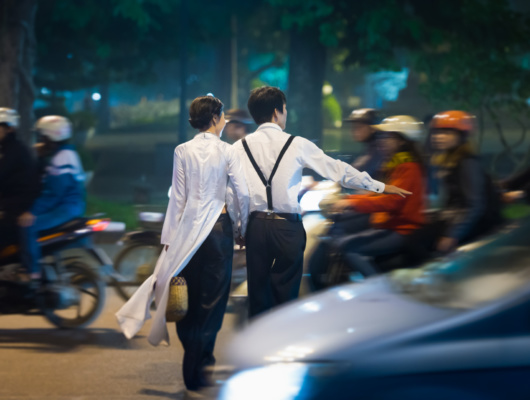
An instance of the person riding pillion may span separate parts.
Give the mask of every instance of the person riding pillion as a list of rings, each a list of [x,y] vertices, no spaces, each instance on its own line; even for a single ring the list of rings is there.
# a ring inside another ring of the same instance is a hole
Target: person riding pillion
[[[82,216],[85,211],[84,171],[78,154],[69,142],[72,136],[72,125],[66,117],[52,115],[43,117],[36,122],[35,127],[41,147],[39,151],[44,160],[44,169],[42,177],[42,189],[40,194],[29,211],[20,216],[20,224],[23,228],[22,238],[27,249],[26,260],[27,266],[33,279],[40,279],[41,271],[39,263],[41,252],[37,241],[39,232],[59,226],[71,220]]]
[[[471,145],[470,138],[473,133],[475,117],[465,112],[457,110],[452,110],[439,113],[434,116],[430,125],[432,145],[436,153],[432,156],[431,163],[437,170],[437,175],[441,182],[444,195],[443,204],[443,209],[436,222],[430,225],[431,232],[436,238],[435,249],[440,252],[445,253],[455,250],[457,246],[469,241],[481,234],[486,233],[502,221],[500,212],[501,208],[500,194],[495,188],[491,179],[482,166]],[[427,231],[425,236],[430,236]]]
[[[350,209],[353,213],[369,215],[369,221],[366,226],[363,218],[354,233],[350,226],[350,233],[330,242],[322,241],[313,254],[309,264],[312,282],[317,290],[322,288],[331,252],[336,251],[341,253],[346,264],[353,270],[357,270],[365,276],[375,274],[377,271],[367,257],[388,256],[404,252],[408,244],[408,237],[425,224],[425,168],[423,164],[423,157],[416,144],[423,136],[423,123],[410,116],[394,116],[384,119],[381,124],[373,126],[378,130],[377,144],[384,158],[380,174],[385,182],[401,187],[416,194],[405,198],[396,196],[367,194],[359,195],[351,195],[337,203],[334,208],[338,213]]]
[[[400,188],[384,184],[371,178],[367,173],[358,171],[350,165],[328,156],[312,142],[302,137],[295,137],[285,132],[287,117],[286,96],[279,88],[265,86],[251,91],[248,103],[249,112],[258,126],[257,131],[233,145],[243,164],[250,197],[250,215],[246,237],[249,308],[249,315],[253,317],[278,305],[297,297],[302,274],[303,256],[306,240],[305,230],[302,224],[298,200],[303,168],[309,168],[326,178],[335,181],[348,188],[360,188],[378,193],[390,193],[403,196],[412,194]]]

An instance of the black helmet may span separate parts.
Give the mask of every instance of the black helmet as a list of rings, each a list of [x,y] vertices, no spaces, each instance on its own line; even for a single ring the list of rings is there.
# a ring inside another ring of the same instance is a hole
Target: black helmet
[[[363,108],[361,109],[357,109],[353,110],[350,114],[344,121],[347,122],[357,122],[366,124],[371,125],[375,125],[380,123],[382,118],[380,114],[377,110],[369,108]]]
[[[225,112],[225,118],[227,122],[228,123],[233,122],[235,123],[239,123],[247,125],[249,125],[253,123],[253,121],[249,114],[244,110],[242,109],[231,109]]]

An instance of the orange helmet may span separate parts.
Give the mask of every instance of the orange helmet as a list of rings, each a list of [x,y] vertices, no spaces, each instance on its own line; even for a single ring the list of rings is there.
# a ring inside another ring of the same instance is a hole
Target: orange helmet
[[[447,111],[436,114],[431,121],[430,125],[430,129],[453,129],[469,133],[473,130],[474,124],[475,116],[462,111],[456,111]]]

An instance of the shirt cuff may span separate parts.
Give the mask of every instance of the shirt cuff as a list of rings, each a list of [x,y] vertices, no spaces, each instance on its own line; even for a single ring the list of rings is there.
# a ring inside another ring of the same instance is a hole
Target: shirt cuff
[[[362,172],[360,178],[360,183],[358,180],[355,185],[355,186],[359,188],[377,193],[383,193],[385,189],[385,184],[372,178],[367,172]]]
[[[374,180],[372,186],[373,186],[372,191],[376,192],[377,193],[383,193],[385,189],[385,184],[379,181]]]

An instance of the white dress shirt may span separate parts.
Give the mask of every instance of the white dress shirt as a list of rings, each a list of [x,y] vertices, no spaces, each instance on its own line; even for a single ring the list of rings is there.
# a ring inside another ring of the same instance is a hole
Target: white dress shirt
[[[175,149],[173,175],[171,193],[161,238],[161,244],[170,245],[172,232],[178,227],[186,229],[179,223],[185,208],[188,216],[194,216],[187,222],[191,224],[204,213],[205,207],[212,203],[220,213],[226,202],[234,227],[234,236],[244,235],[246,229],[247,217],[240,219],[241,215],[248,216],[248,190],[241,167],[240,160],[234,152],[232,146],[225,142],[221,141],[219,137],[209,132],[196,134],[194,139],[179,146]],[[230,188],[227,194],[227,186],[230,182]],[[190,225],[187,229],[191,229]]]
[[[227,185],[229,179],[237,202],[227,205],[227,209],[237,209],[234,214],[241,217],[241,222],[235,221],[235,233],[244,235],[247,221],[249,197],[246,183],[240,160],[230,145],[221,141],[217,135],[207,132],[197,134],[194,139],[178,146],[175,151],[172,190],[163,229],[161,242],[170,246],[162,251],[153,274],[143,283],[130,299],[116,314],[120,327],[127,338],[132,338],[150,317],[150,307],[154,296],[156,303],[156,310],[148,340],[152,344],[169,343],[169,337],[166,326],[165,313],[169,291],[170,279],[184,269],[211,232],[223,209],[227,195]],[[241,231],[236,230],[240,224]]]
[[[312,142],[302,137],[296,137],[284,155],[271,183],[274,212],[281,213],[300,213],[301,209],[298,201],[303,169],[308,168],[312,169],[323,177],[339,183],[345,188],[359,188],[379,193],[384,191],[385,186],[382,182],[372,179],[368,173],[359,171],[348,164],[328,156]],[[276,162],[278,156],[290,135],[284,132],[276,123],[266,123],[259,126],[256,132],[246,136],[246,141],[253,156],[266,179],[268,179]],[[233,145],[241,160],[249,190],[250,202],[249,212],[258,211],[268,211],[266,189],[251,163],[240,140]]]

